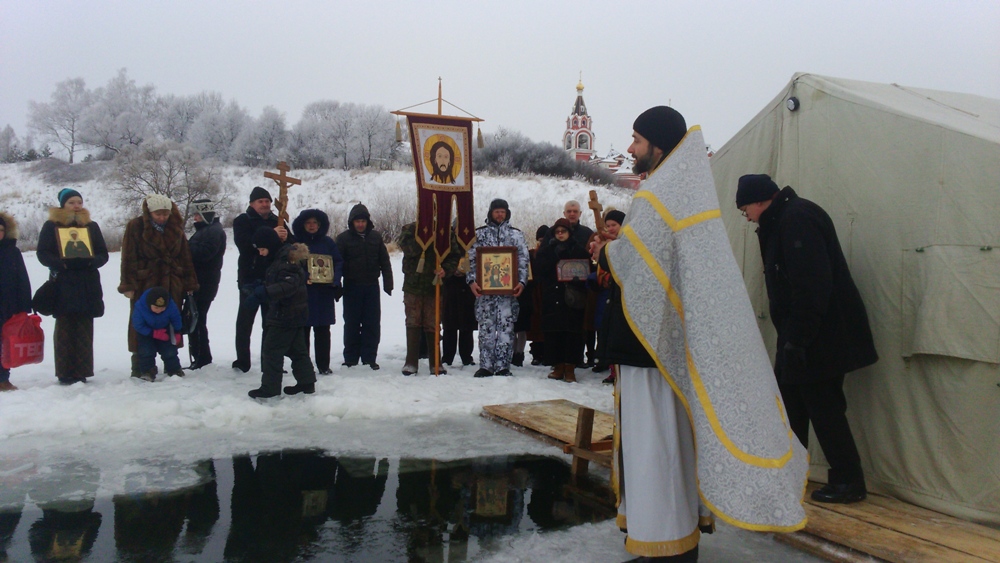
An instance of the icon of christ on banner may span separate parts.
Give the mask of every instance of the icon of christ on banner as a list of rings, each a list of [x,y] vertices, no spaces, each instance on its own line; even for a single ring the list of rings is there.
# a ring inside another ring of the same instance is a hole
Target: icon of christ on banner
[[[473,185],[471,154],[472,125],[470,120],[452,116],[434,116],[407,114],[418,189],[418,209],[416,238],[423,248],[433,243],[438,257],[446,256],[451,246],[452,209],[454,205],[456,222],[454,233],[462,247],[468,249],[471,245],[475,235],[475,220],[473,216]]]
[[[455,192],[468,191],[467,172],[469,167],[465,165],[466,155],[464,148],[468,146],[467,128],[436,125],[428,127],[417,127],[416,133],[421,149],[422,176],[426,187],[436,191],[448,191]]]

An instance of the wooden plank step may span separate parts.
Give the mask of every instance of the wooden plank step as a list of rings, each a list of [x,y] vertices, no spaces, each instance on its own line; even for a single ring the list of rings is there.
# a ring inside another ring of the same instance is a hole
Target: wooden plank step
[[[961,553],[988,561],[1000,562],[1000,531],[912,505],[895,499],[872,494],[863,502],[844,505],[817,503],[809,499],[808,503],[832,512],[948,548]],[[808,493],[821,486],[810,482]]]
[[[965,563],[984,563],[991,560],[965,553],[910,535],[869,523],[859,519],[814,504],[806,503],[805,508],[809,520],[804,531],[829,541],[834,542],[894,563],[937,563],[942,562]]]
[[[487,413],[554,439],[563,444],[573,444],[576,433],[578,410],[582,405],[563,399],[555,400],[484,406],[483,410]],[[613,416],[603,412],[595,411],[591,442],[601,442],[613,434]]]

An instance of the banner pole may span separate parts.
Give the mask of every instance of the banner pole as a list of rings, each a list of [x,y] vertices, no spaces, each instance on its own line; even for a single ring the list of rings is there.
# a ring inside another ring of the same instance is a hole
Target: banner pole
[[[435,372],[436,377],[440,374],[441,364],[440,342],[441,324],[441,287],[444,279],[438,278],[435,287],[435,330],[433,347]],[[441,257],[436,253],[436,259],[435,278],[438,272],[441,268]]]

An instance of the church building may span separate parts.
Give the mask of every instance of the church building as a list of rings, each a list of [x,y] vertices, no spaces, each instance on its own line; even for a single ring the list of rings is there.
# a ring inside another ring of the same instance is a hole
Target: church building
[[[592,119],[588,114],[583,98],[584,86],[581,79],[576,88],[577,94],[571,113],[566,122],[566,130],[564,134],[564,147],[574,160],[581,161],[589,161],[597,155],[594,149],[594,135],[592,131]]]

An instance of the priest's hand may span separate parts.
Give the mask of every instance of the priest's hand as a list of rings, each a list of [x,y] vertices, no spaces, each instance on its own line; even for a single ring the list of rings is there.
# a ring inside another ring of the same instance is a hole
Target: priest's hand
[[[513,296],[515,297],[519,297],[523,291],[525,286],[521,283],[520,283],[514,288],[513,292]]]
[[[473,281],[473,282],[469,284],[469,287],[474,296],[478,298],[482,295],[481,289],[475,281]]]

